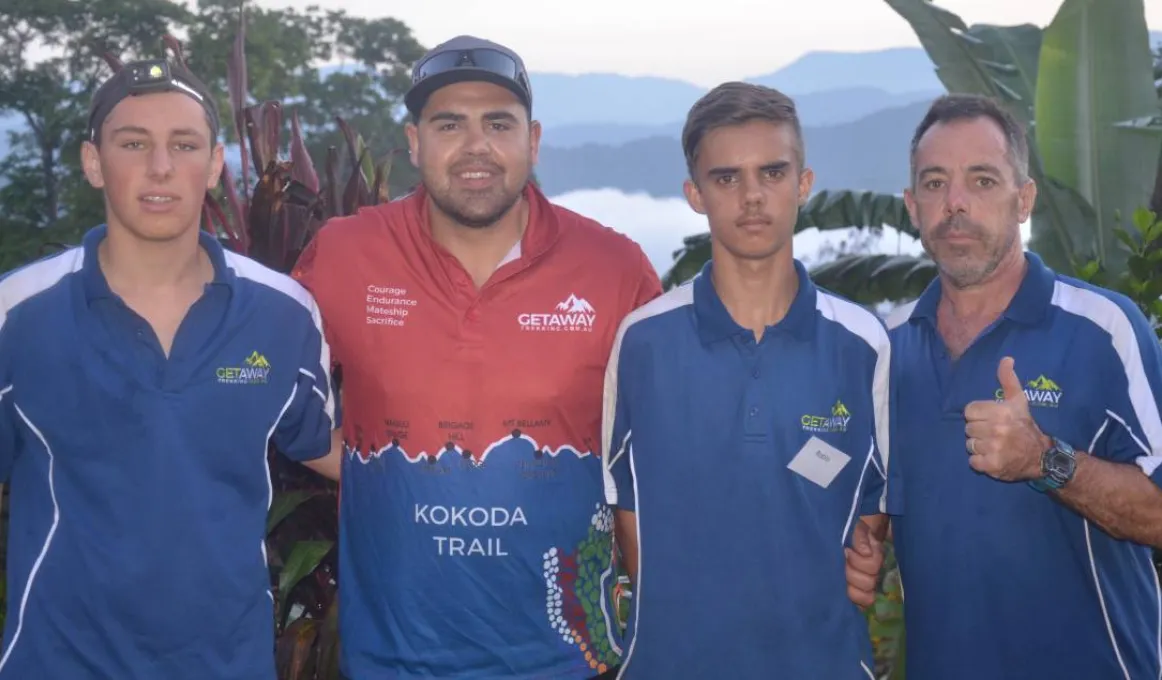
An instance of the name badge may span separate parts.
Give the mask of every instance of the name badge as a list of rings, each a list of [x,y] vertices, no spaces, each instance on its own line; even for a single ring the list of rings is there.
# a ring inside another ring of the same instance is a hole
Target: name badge
[[[850,456],[826,442],[813,435],[788,465],[788,469],[793,471],[825,489],[829,486],[850,460]]]

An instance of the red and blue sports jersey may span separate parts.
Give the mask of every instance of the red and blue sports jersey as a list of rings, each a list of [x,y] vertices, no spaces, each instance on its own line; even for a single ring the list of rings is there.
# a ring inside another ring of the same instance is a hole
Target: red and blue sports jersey
[[[617,325],[629,312],[661,292],[657,276],[639,247],[623,235],[551,203],[532,185],[523,193],[529,205],[529,224],[517,247],[479,290],[459,262],[430,236],[425,190],[326,224],[304,253],[294,275],[318,298],[328,338],[341,371],[345,454],[342,466],[339,609],[343,672],[355,680],[433,677],[482,678],[587,678],[619,662],[609,598],[615,579],[611,559],[611,512],[603,502],[600,445],[603,377]]]

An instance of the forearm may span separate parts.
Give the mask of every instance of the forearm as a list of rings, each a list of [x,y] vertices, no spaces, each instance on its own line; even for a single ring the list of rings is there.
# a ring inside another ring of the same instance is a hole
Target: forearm
[[[638,539],[635,513],[631,511],[615,508],[615,536],[623,565],[632,582],[636,584],[638,567]]]
[[[1077,451],[1077,464],[1074,476],[1062,489],[1052,492],[1060,501],[1081,514],[1113,537],[1162,548],[1162,490],[1134,464],[1115,463]]]

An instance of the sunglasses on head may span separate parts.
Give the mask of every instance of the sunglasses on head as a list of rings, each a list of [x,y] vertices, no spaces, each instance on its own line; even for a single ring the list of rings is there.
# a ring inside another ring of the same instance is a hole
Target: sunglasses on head
[[[449,71],[468,67],[487,71],[516,82],[525,90],[529,89],[526,74],[515,59],[497,50],[486,48],[453,51],[434,55],[420,66],[413,79],[413,85],[429,77]]]

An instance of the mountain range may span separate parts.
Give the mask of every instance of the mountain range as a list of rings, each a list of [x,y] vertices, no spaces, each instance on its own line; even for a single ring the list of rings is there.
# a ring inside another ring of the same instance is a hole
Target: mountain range
[[[685,167],[679,139],[686,112],[709,88],[677,79],[597,73],[575,75],[533,72],[534,115],[544,126],[540,159],[536,169],[538,180],[550,195],[581,189],[615,188],[627,192],[642,192],[655,196],[680,196]],[[901,47],[867,52],[809,52],[778,70],[743,80],[776,87],[795,98],[804,130],[808,162],[816,172],[816,188],[842,188],[897,192],[906,184],[908,141],[929,102],[944,90],[926,53],[919,47]],[[7,153],[8,132],[26,129],[21,117],[0,113],[0,155]],[[1151,32],[1151,44],[1162,45],[1162,31]]]

